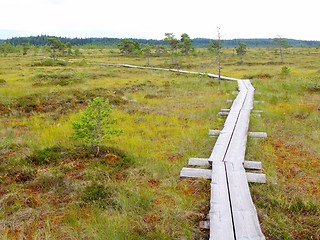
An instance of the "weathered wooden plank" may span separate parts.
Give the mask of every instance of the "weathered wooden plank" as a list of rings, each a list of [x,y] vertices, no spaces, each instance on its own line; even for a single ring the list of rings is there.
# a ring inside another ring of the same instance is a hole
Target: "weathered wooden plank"
[[[227,116],[229,115],[229,112],[220,112],[217,114],[219,117],[222,116],[220,117]]]
[[[211,165],[211,163],[210,163],[208,158],[189,158],[188,165],[191,166],[195,166],[210,167]]]
[[[211,179],[213,174],[211,169],[190,168],[189,168],[183,168],[180,173],[180,177],[193,178],[202,178]],[[266,183],[266,174],[254,173],[247,172],[249,173],[245,173],[248,182],[257,183]],[[209,164],[205,166],[210,166]],[[203,166],[205,165],[200,165]]]
[[[239,79],[224,76],[220,76],[220,79],[230,81],[236,81]],[[219,78],[219,75],[208,73],[210,74],[207,74],[208,77],[217,78]]]
[[[263,132],[248,132],[248,134],[246,134],[250,137],[257,138],[265,138],[267,137],[267,133]],[[219,136],[219,134],[220,134],[222,130],[209,130],[208,135],[211,136]]]
[[[248,132],[248,136],[250,137],[257,138],[267,138],[267,133],[265,132]]]
[[[246,177],[244,173],[243,167],[239,166],[235,166],[228,161],[227,166],[229,189],[231,201],[233,217],[236,239],[265,239],[261,231],[256,211],[250,193],[249,188]]]
[[[254,89],[249,80],[244,81],[238,81],[239,90],[239,94],[233,102],[230,110],[223,110],[220,112],[228,115],[222,130],[210,130],[209,135],[219,136],[209,158],[193,159],[189,160],[190,165],[209,166],[208,162],[212,162],[213,167],[211,173],[211,193],[210,210],[209,214],[210,218],[210,239],[264,239],[258,220],[256,211],[252,201],[248,185],[248,181],[261,182],[265,182],[265,174],[245,173],[244,166],[253,169],[261,168],[261,163],[247,163],[244,159],[248,132],[250,113],[253,106],[253,101]],[[187,169],[185,175],[196,177],[206,175],[201,172],[209,169]]]
[[[250,110],[242,110],[240,112],[238,120],[233,133],[232,138],[229,145],[228,152],[226,153],[225,162],[232,161],[236,163],[243,163],[246,149],[247,135],[249,120]]]
[[[233,226],[235,230],[235,239],[265,239],[261,231],[255,208],[252,201],[247,181],[248,181],[247,177],[242,164],[244,160],[249,123],[250,111],[252,109],[254,89],[251,85],[249,81],[244,81],[239,85],[240,93],[245,91],[241,89],[247,89],[245,102],[243,104],[230,142],[229,147],[224,160],[230,197],[232,212]]]
[[[216,165],[217,163],[218,162],[222,162],[224,158],[226,151],[227,151],[229,142],[232,135],[232,129],[230,130],[226,129],[226,130],[221,131],[219,136],[215,144],[211,154],[209,158],[209,161]]]
[[[262,170],[262,163],[257,161],[244,161],[243,165],[245,169],[258,170]]]
[[[211,136],[219,136],[221,131],[222,130],[209,130],[208,135]]]
[[[182,168],[181,172],[180,173],[180,177],[195,178],[203,178],[210,179],[212,174],[212,170],[211,169],[207,169],[191,168]]]
[[[253,113],[263,113],[263,110],[252,110]]]
[[[228,188],[224,163],[222,162],[218,162],[213,169],[212,173],[211,188],[211,195],[209,216],[210,222],[210,239],[215,240],[234,239],[234,230],[233,226],[232,215],[229,198]]]
[[[257,183],[266,183],[266,175],[261,173],[253,173],[247,172],[246,174],[247,180],[248,182]]]

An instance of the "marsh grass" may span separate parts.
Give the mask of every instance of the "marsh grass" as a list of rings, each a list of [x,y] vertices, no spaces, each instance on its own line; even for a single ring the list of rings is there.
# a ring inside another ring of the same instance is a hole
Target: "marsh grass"
[[[186,166],[189,157],[209,157],[216,140],[207,136],[208,129],[222,129],[224,120],[216,116],[221,108],[231,107],[225,100],[235,98],[230,93],[238,88],[235,82],[218,82],[205,76],[185,75],[167,72],[111,67],[95,64],[118,63],[146,65],[146,59],[138,57],[125,57],[110,49],[81,49],[82,55],[62,64],[42,59],[39,52],[32,56],[8,55],[0,58],[0,78],[5,84],[0,86],[1,135],[0,142],[0,206],[2,210],[0,221],[0,235],[8,237],[40,239],[207,239],[209,233],[198,228],[199,221],[205,219],[209,206],[210,182],[206,180],[190,180],[178,178],[181,168]],[[318,83],[319,77],[319,48],[289,48],[285,50],[285,64],[291,71],[285,75],[281,74],[283,66],[272,48],[251,48],[247,53],[241,66],[237,64],[237,57],[232,49],[223,49],[222,62],[222,74],[233,77],[250,78],[257,92],[254,99],[265,101],[253,106],[264,111],[259,118],[252,113],[250,121],[250,131],[266,131],[269,137],[264,140],[248,139],[247,159],[262,161],[267,178],[267,185],[249,185],[266,239],[316,239],[319,226],[317,221],[319,217],[319,131],[320,127]],[[123,129],[124,134],[114,138],[111,142],[105,142],[106,148],[98,158],[78,146],[82,143],[71,140],[72,130],[71,123],[91,99],[98,96],[109,98],[118,127]],[[177,56],[178,68],[195,71],[215,73],[217,69],[215,57],[208,55],[204,49],[196,49],[196,53],[191,56]],[[150,58],[150,64],[159,67],[170,67],[170,55]],[[73,80],[72,84],[59,84],[56,79],[66,81]],[[40,81],[42,86],[34,86],[35,81]]]

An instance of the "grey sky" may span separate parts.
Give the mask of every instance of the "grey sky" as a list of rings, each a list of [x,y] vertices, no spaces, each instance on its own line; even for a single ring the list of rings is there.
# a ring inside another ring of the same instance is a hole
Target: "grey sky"
[[[319,8],[319,0],[292,1],[280,0],[199,0],[195,1],[183,0],[164,0],[158,1],[144,0],[29,0],[1,0],[0,29],[0,40],[16,36],[25,36],[45,34],[50,35],[73,37],[126,37],[156,39],[163,39],[165,32],[171,32],[178,36],[185,32],[192,38],[200,37],[217,38],[217,26],[220,26],[222,39],[243,38],[273,38],[279,35],[285,38],[291,38],[307,40],[320,40],[320,32],[317,27],[320,19]]]

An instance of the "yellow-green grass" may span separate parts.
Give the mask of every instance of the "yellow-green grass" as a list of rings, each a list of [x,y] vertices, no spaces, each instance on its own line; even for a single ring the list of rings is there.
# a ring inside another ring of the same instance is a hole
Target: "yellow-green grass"
[[[123,57],[114,49],[81,49],[82,55],[63,66],[34,66],[44,61],[43,51],[34,56],[20,56],[16,54],[0,57],[0,76],[6,83],[0,86],[1,108],[7,111],[1,115],[0,166],[0,207],[3,211],[0,220],[0,232],[5,238],[23,237],[31,239],[195,239],[206,238],[208,233],[198,227],[199,221],[204,219],[208,211],[210,189],[208,180],[191,180],[179,179],[179,172],[187,163],[189,157],[208,157],[216,140],[207,136],[208,129],[220,129],[224,121],[216,116],[220,109],[231,106],[225,100],[235,98],[230,93],[238,87],[235,82],[223,82],[219,86],[217,81],[204,76],[188,75],[166,72],[103,66],[88,63],[122,63],[146,66],[146,57]],[[222,75],[243,78],[251,78],[257,92],[256,99],[266,101],[255,105],[255,109],[265,110],[261,117],[251,116],[250,131],[266,131],[269,136],[266,140],[248,139],[247,159],[261,161],[268,179],[265,185],[251,185],[252,195],[257,208],[263,231],[268,239],[315,239],[319,230],[319,148],[319,91],[314,87],[320,76],[318,55],[320,50],[316,48],[289,48],[285,50],[285,63],[281,66],[279,56],[273,48],[249,48],[242,65],[237,64],[238,59],[233,49],[223,49],[222,62]],[[109,154],[98,159],[93,156],[82,158],[72,151],[83,142],[71,140],[72,130],[71,123],[86,105],[86,96],[102,95],[114,98],[112,115],[117,121],[116,126],[123,129],[123,134],[104,142],[105,146],[119,148],[133,160],[133,164],[123,169],[108,166]],[[217,73],[217,65],[215,57],[208,54],[205,49],[196,49],[196,54],[188,56],[176,56],[177,65],[172,65],[170,56],[151,57],[150,64],[159,67],[171,67],[211,73]],[[100,201],[87,203],[83,201],[87,185],[100,184],[107,187],[115,205],[101,205]],[[58,146],[63,148],[64,158],[50,164],[36,165],[27,158],[39,150]],[[74,80],[66,85],[58,85],[51,81],[53,77],[63,79],[66,75]],[[29,105],[18,106],[19,101],[28,101],[36,106],[30,111],[24,111]],[[45,81],[37,85],[38,76],[46,76]],[[284,75],[282,67],[287,66],[290,71]],[[60,97],[68,100],[59,102]],[[74,105],[66,105],[72,100]]]

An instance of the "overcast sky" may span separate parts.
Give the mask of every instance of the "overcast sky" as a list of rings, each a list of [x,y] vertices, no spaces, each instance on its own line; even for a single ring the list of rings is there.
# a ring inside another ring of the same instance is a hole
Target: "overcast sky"
[[[166,32],[170,32],[179,38],[182,33],[187,33],[192,38],[202,37],[207,38],[217,38],[217,27],[219,27],[222,39],[245,38],[274,38],[279,35],[285,38],[291,38],[305,40],[320,40],[320,32],[319,27],[320,19],[319,8],[320,4],[319,0],[219,0],[163,0],[159,1],[145,0],[1,0],[0,9],[0,39],[5,39],[17,36],[25,36],[46,34],[65,37],[106,37],[163,39]]]

